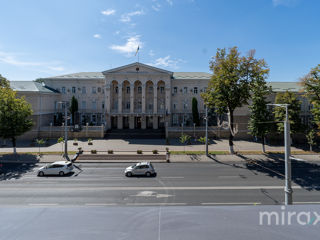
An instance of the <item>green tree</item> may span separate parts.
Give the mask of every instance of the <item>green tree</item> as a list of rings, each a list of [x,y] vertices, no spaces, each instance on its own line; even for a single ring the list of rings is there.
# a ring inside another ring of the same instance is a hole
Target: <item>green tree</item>
[[[10,86],[9,81],[0,74],[0,88],[9,88]]]
[[[215,57],[213,57],[210,63],[210,68],[213,72],[213,73],[206,92],[201,95],[206,105],[210,107],[214,107],[216,112],[219,114],[228,114],[229,132],[229,143],[230,153],[234,154],[233,143],[234,135],[236,134],[236,130],[234,126],[234,113],[235,109],[245,104],[247,104],[250,97],[250,85],[255,79],[257,74],[256,71],[261,72],[267,72],[269,71],[263,59],[261,60],[254,59],[254,51],[252,50],[245,56],[241,57],[237,47],[234,47],[230,49],[228,53],[226,49],[218,49]]]
[[[192,99],[192,108],[193,122],[194,124],[195,122],[196,126],[200,126],[200,121],[198,107],[198,102],[196,98],[194,96]]]
[[[320,64],[313,68],[312,68],[308,74],[302,78],[301,79],[301,83],[304,89],[306,97],[310,100],[310,103],[314,106],[311,110],[312,116],[313,114],[314,123],[317,125],[318,129],[318,135],[320,135]]]
[[[43,146],[45,144],[45,140],[43,139],[36,139],[36,143],[38,144],[39,150],[39,156],[41,156],[40,148],[42,144]]]
[[[16,138],[21,135],[28,131],[32,128],[33,124],[32,120],[30,118],[32,114],[31,104],[27,103],[24,97],[19,98],[16,96],[16,92],[7,86],[7,80],[1,77],[0,98],[0,137],[7,139],[11,139],[14,153],[16,153]]]
[[[300,117],[301,101],[299,101],[295,93],[287,91],[283,93],[281,92],[280,92],[276,94],[275,103],[278,104],[289,104],[288,109],[288,115],[290,126],[290,134],[295,133],[299,133],[304,132],[305,128],[305,127],[302,123]],[[277,130],[281,132],[285,131],[284,130],[284,125],[283,121],[285,121],[286,115],[286,111],[284,107],[275,107],[274,110],[274,116],[275,120],[277,123]]]
[[[74,126],[75,122],[75,114],[78,110],[78,103],[77,99],[73,96],[71,100],[71,105],[69,110],[70,110],[72,117],[72,123]]]
[[[179,139],[180,143],[184,144],[184,153],[185,151],[185,147],[186,143],[188,143],[190,141],[191,137],[189,135],[183,134],[182,134]]]
[[[259,71],[255,71],[257,75],[256,75],[254,80],[251,85],[251,99],[252,103],[249,107],[250,111],[250,117],[248,125],[249,133],[254,136],[261,138],[262,146],[262,151],[265,152],[265,136],[269,133],[272,128],[272,124],[271,123],[272,119],[272,115],[268,108],[267,104],[270,103],[266,100],[266,96],[271,93],[271,88],[267,87],[265,79],[267,78],[268,72],[266,71],[261,71],[257,70]]]
[[[63,153],[64,137],[63,139],[63,137],[59,137],[61,138],[58,138],[57,143],[61,143],[62,149],[62,155]]]
[[[316,133],[315,129],[309,129],[309,132],[308,130],[306,135],[307,141],[310,147],[310,151],[314,150],[312,148],[315,144],[316,146]]]

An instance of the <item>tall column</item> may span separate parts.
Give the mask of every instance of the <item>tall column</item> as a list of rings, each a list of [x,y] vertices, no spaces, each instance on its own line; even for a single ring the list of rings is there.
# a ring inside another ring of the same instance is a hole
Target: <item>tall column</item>
[[[154,94],[153,109],[153,114],[157,114],[157,104],[158,106],[157,101],[157,84],[158,83],[154,84]]]
[[[134,83],[130,83],[130,113],[134,113]]]
[[[122,112],[122,93],[123,83],[119,83],[118,86],[118,114],[121,114]]]
[[[171,82],[167,83],[166,81],[165,90],[165,106],[166,114],[165,118],[167,123],[168,123],[168,126],[171,126],[171,91],[172,93],[171,88]]]
[[[146,98],[145,100],[146,92],[146,83],[143,83],[142,86],[142,113],[143,113],[147,112],[145,111],[146,109]]]

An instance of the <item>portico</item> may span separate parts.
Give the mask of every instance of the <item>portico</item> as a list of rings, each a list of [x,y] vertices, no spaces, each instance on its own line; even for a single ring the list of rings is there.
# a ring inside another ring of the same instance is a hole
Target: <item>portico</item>
[[[171,109],[171,81],[173,73],[162,69],[139,63],[134,63],[132,64],[113,69],[103,72],[105,79],[105,87],[106,91],[105,98],[105,112],[107,127],[108,129],[113,128],[122,129],[126,128],[133,129],[143,129],[152,128],[154,129],[163,128],[165,121],[171,122],[169,118]]]

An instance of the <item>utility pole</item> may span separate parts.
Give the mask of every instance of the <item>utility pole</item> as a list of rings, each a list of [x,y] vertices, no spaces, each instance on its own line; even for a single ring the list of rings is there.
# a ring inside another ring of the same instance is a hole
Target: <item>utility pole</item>
[[[65,102],[65,152],[64,154],[66,159],[69,161],[67,146],[68,139],[68,135],[67,120],[67,102]]]
[[[284,123],[284,130],[285,150],[285,205],[292,205],[293,201],[293,191],[291,185],[291,166],[290,149],[291,145],[290,134],[290,125],[288,113],[288,108],[289,104],[266,104],[285,108],[286,112],[286,115]]]
[[[205,136],[206,140],[206,154],[207,158],[209,156],[208,151],[208,108],[206,104],[206,111],[205,115],[206,125],[206,132]]]

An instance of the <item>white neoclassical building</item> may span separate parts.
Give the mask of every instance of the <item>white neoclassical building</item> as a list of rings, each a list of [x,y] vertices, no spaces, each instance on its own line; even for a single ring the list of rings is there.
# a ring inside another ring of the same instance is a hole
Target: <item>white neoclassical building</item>
[[[78,112],[74,120],[82,126],[103,126],[103,130],[122,129],[162,129],[166,127],[172,132],[177,131],[173,128],[193,127],[192,112],[192,98],[197,99],[201,122],[203,125],[205,109],[200,93],[205,92],[212,74],[201,72],[172,72],[137,62],[101,72],[82,72],[47,78],[43,78],[43,83],[20,81],[11,81],[11,87],[18,92],[18,96],[25,96],[27,101],[31,103],[34,113],[33,117],[35,125],[28,138],[39,136],[39,132],[43,130],[43,136],[48,131],[48,127],[62,126],[64,110],[61,102],[65,102],[69,105],[73,96],[78,100]],[[291,91],[301,95],[302,106],[301,115],[307,122],[310,117],[310,104],[301,94],[301,86],[295,82],[272,82],[268,83],[273,89],[273,94],[268,97],[272,103],[277,92]],[[246,135],[249,116],[248,105],[237,109],[235,113],[235,120],[239,125],[239,129]]]

